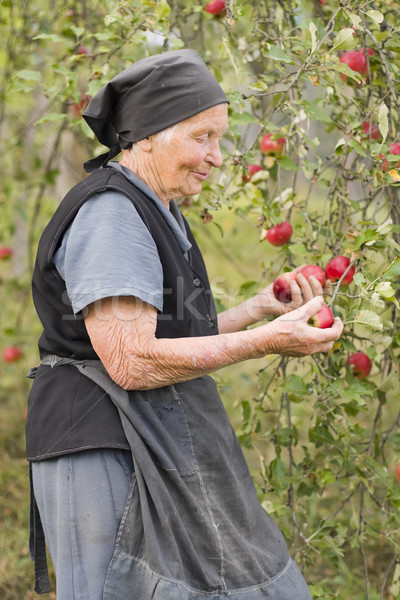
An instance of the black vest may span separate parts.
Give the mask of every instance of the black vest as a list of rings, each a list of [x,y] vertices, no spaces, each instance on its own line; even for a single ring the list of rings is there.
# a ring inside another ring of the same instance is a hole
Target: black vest
[[[83,204],[98,193],[107,190],[117,191],[130,199],[155,241],[163,269],[163,312],[158,314],[156,336],[171,338],[218,334],[216,313],[205,266],[200,251],[186,222],[187,236],[192,245],[186,260],[172,231],[152,200],[112,167],[106,167],[95,172],[72,188],[61,203],[44,231],[39,243],[32,283],[33,300],[44,331],[39,340],[40,355],[53,354],[64,357],[82,359],[98,359],[86,330],[83,314],[74,315],[64,282],[54,265],[53,258],[66,230]],[[30,460],[50,457],[68,452],[97,447],[129,448],[122,430],[117,412],[112,402],[100,388],[85,378],[73,367],[56,369],[46,366],[39,366],[30,395],[27,422],[27,455]]]

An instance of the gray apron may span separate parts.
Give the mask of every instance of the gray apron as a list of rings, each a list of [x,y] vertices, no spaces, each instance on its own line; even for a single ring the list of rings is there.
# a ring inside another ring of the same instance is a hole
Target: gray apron
[[[129,494],[117,537],[113,556],[107,572],[103,600],[205,600],[228,597],[232,600],[262,600],[278,597],[269,593],[270,583],[291,564],[286,544],[278,527],[261,507],[241,449],[227,416],[213,379],[207,376],[153,390],[126,392],[112,381],[100,361],[83,361],[47,356],[42,362],[52,366],[73,365],[103,389],[117,406],[125,433],[132,451],[134,471]]]

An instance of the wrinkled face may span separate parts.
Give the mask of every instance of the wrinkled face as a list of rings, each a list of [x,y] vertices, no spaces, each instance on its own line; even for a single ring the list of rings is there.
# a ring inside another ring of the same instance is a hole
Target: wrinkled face
[[[223,164],[219,145],[219,141],[228,124],[227,109],[227,104],[223,103],[208,109],[194,116],[179,123],[172,133],[169,143],[164,144],[155,136],[150,138],[151,144],[151,150],[148,156],[150,161],[153,181],[151,186],[163,201],[197,194],[201,191],[203,182],[209,174],[212,167],[218,168]]]

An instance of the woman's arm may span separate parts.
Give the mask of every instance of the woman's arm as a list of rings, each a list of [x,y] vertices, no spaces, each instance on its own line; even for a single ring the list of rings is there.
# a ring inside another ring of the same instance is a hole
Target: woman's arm
[[[272,322],[250,330],[209,336],[171,339],[155,337],[157,317],[157,309],[133,297],[115,297],[96,302],[89,306],[85,322],[93,347],[112,379],[124,389],[149,389],[191,379],[248,359],[261,357],[267,354],[282,354],[290,356],[301,356],[330,350],[335,340],[340,336],[343,326],[340,319],[336,319],[332,328],[323,330],[307,325],[308,318],[320,310],[323,301],[322,297],[316,297],[300,308],[280,317]]]

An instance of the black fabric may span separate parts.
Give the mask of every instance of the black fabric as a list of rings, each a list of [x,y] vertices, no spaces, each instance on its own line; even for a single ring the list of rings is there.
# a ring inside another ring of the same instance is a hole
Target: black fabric
[[[156,243],[163,269],[164,281],[164,306],[163,313],[158,314],[156,336],[171,338],[217,334],[217,317],[205,267],[201,254],[187,224],[187,234],[193,248],[189,251],[189,260],[185,259],[173,233],[152,201],[111,166],[97,171],[73,188],[63,200],[43,233],[39,243],[33,278],[32,291],[35,306],[44,329],[39,341],[40,356],[55,354],[62,357],[85,359],[97,359],[86,330],[82,314],[74,315],[63,280],[60,276],[53,262],[53,257],[65,231],[85,201],[99,192],[110,189],[120,192],[132,201]],[[100,388],[79,374],[76,370],[66,367],[67,373],[41,365],[38,370],[29,397],[29,407],[26,426],[27,452],[28,460],[37,460],[79,450],[102,447],[129,448],[116,410],[113,404]]]
[[[102,166],[118,154],[121,148],[126,149],[133,143],[149,136],[218,104],[228,102],[226,95],[197,52],[188,49],[167,52],[139,60],[116,76],[95,95],[83,113],[84,118],[100,142],[112,150],[84,164],[85,169],[90,172]]]

